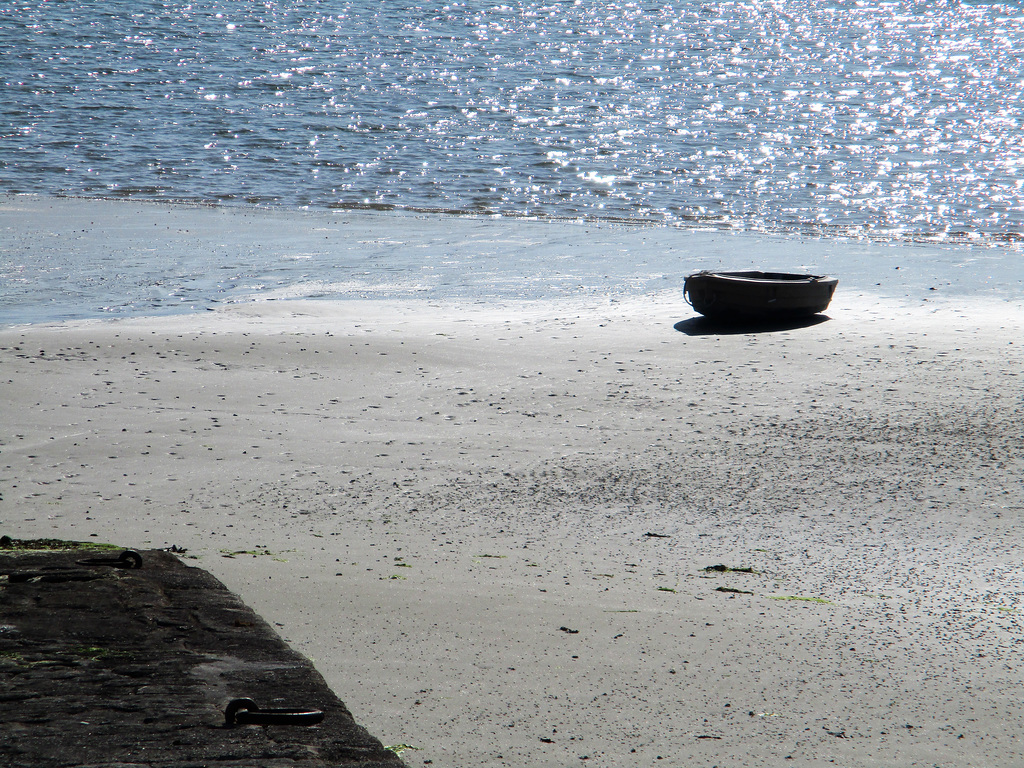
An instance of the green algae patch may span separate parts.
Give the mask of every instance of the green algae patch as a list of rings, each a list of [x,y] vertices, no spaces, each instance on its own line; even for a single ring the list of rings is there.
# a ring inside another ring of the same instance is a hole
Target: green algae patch
[[[27,666],[31,664],[25,660],[24,656],[20,652],[9,650],[0,650],[0,664],[6,664],[20,667]]]
[[[834,605],[833,602],[823,598],[799,596],[780,596],[770,595],[768,599],[788,601],[808,602],[821,604]]]
[[[77,657],[96,660],[107,659],[129,659],[134,658],[134,654],[128,651],[118,650],[97,646],[77,646],[68,650],[70,654]]]
[[[27,656],[17,651],[0,651],[0,664],[7,664],[23,669],[29,669],[39,667],[63,667],[79,663],[84,660],[125,659],[134,659],[132,652],[95,646],[87,646],[83,645],[69,648],[63,651],[56,651],[56,656],[45,656],[38,653],[34,653]]]
[[[751,591],[744,590],[733,588],[720,586],[715,589],[715,591],[726,593],[745,594],[750,595],[755,594]]]
[[[25,670],[42,667],[56,667],[67,666],[67,659],[57,658],[49,658],[43,657],[38,654],[33,654],[32,657],[28,657],[16,651],[5,651],[0,653],[0,664],[5,664],[23,670]]]
[[[406,744],[398,744],[394,745],[389,745],[384,747],[384,749],[393,753],[399,757],[404,752],[410,750],[420,750],[421,748]]]
[[[15,539],[7,535],[0,537],[0,551],[9,554],[52,551],[69,551],[80,550],[87,551],[124,549],[114,544],[96,542],[79,542],[48,538],[32,539]]]
[[[667,587],[660,586],[656,588],[658,591],[662,591],[672,593],[674,594],[678,592],[677,591],[676,589]]]

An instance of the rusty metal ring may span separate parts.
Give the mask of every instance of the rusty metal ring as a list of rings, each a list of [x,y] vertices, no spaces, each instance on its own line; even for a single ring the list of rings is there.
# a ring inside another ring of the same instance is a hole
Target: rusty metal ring
[[[138,569],[142,567],[142,558],[140,554],[133,550],[124,550],[118,558],[119,566],[117,567],[132,568]]]
[[[124,550],[117,558],[90,558],[77,561],[78,565],[102,566],[106,566],[129,569],[137,569],[142,567],[142,558],[140,554],[133,550]]]
[[[261,709],[251,698],[241,698],[230,701],[225,710],[226,726],[243,725],[291,725],[308,726],[316,724],[322,721],[325,713],[319,710],[295,709]]]

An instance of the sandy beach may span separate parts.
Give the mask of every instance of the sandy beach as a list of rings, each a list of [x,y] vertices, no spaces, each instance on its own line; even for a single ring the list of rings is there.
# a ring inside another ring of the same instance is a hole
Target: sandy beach
[[[411,766],[707,765],[1021,765],[1022,524],[1022,313],[1008,303],[905,304],[839,292],[825,323],[767,333],[709,333],[675,295],[606,302],[538,303],[509,308],[422,302],[267,302],[184,316],[32,326],[0,330],[0,377],[4,392],[0,530],[15,537],[54,536],[188,550],[183,556],[219,577],[314,662],[359,721],[386,744],[410,744],[403,757]]]

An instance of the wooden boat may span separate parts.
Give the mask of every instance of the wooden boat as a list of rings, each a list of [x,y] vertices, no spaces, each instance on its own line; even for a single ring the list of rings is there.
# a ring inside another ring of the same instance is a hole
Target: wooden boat
[[[721,320],[736,319],[769,319],[807,316],[822,312],[828,307],[838,282],[836,278],[814,275],[751,271],[720,272],[702,271],[687,276],[684,285],[684,299],[698,312],[710,318]]]

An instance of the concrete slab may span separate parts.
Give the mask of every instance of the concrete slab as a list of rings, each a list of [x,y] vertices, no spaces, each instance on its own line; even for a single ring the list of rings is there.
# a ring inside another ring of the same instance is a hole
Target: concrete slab
[[[164,551],[140,551],[141,566],[120,551],[54,541],[26,542],[3,537],[0,547],[0,764],[14,768],[133,768],[137,766],[175,768],[258,766],[262,768],[402,768],[402,761],[361,727],[308,660],[289,648],[271,627],[209,574]],[[251,699],[256,705],[243,705],[241,720],[259,720],[268,709],[290,710],[273,725],[226,723],[227,704],[235,699]],[[312,712],[323,712],[323,720],[313,725],[289,724],[318,719]]]

